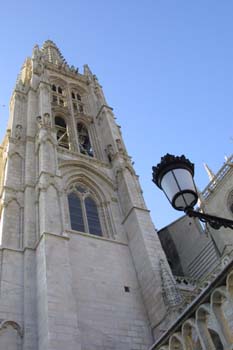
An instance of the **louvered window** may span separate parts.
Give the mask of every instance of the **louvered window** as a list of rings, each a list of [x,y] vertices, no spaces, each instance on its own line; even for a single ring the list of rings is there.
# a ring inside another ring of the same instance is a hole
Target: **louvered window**
[[[85,232],[98,236],[102,236],[102,232],[97,205],[93,198],[92,198],[90,193],[87,189],[80,185],[72,186],[72,192],[68,196],[69,209],[70,213],[71,228],[78,231]]]

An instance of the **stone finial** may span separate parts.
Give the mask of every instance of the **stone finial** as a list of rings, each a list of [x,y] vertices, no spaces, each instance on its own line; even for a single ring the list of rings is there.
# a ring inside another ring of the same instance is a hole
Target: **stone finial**
[[[84,75],[91,76],[93,75],[88,65],[86,64],[85,63],[83,67],[84,69]]]
[[[206,171],[210,181],[212,181],[214,179],[215,175],[213,172],[206,163],[203,163],[204,167]]]

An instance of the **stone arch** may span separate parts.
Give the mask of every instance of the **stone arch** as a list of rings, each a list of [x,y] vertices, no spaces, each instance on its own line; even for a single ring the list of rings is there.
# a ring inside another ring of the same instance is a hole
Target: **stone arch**
[[[180,333],[175,333],[170,337],[169,342],[169,350],[184,350],[182,338]]]
[[[233,343],[233,337],[231,334],[231,332],[228,321],[223,311],[223,305],[227,300],[227,288],[222,286],[215,289],[211,295],[211,302],[213,313],[217,322],[219,332],[219,336],[224,347],[226,347]]]
[[[53,120],[54,126],[56,130],[56,139],[58,146],[65,148],[70,149],[70,142],[68,128],[67,118],[62,115],[62,117],[60,113],[55,113]]]
[[[76,167],[71,171],[69,166],[66,170],[70,170],[65,174],[69,176],[65,179],[66,181],[65,192],[65,197],[64,201],[65,205],[65,217],[69,219],[69,215],[67,195],[66,195],[69,191],[70,187],[76,183],[82,185],[90,190],[93,198],[96,201],[98,208],[102,230],[105,237],[114,238],[117,232],[114,222],[111,215],[111,209],[110,205],[111,201],[111,195],[113,191],[113,186],[109,186],[109,179],[106,180],[105,176],[103,177],[100,176],[100,172],[94,174],[97,176],[93,177],[93,170],[91,166],[91,171],[84,171],[79,166],[79,172],[77,173]]]
[[[16,248],[20,248],[21,238],[21,207],[19,203],[16,198],[9,198],[6,202],[4,206],[3,206],[1,218],[1,241],[4,236],[4,242],[0,242],[8,247]],[[6,234],[2,235],[4,233],[2,232],[7,232],[7,236]]]
[[[60,164],[59,163],[59,168],[62,174],[62,175],[65,179],[66,184],[65,189],[67,189],[72,181],[72,178],[79,175],[81,176],[83,175],[95,182],[93,179],[93,175],[100,181],[104,182],[109,190],[114,190],[114,185],[112,179],[101,170],[95,166],[88,164],[84,161],[70,160],[72,161],[65,161]]]
[[[88,92],[86,88],[82,85],[77,83],[73,84],[74,83],[70,83],[68,86],[70,90],[77,90],[81,93],[79,94],[87,94]]]
[[[49,181],[43,187],[39,188],[38,194],[39,216],[39,226],[42,232],[54,232],[61,234],[63,231],[63,217],[61,209],[60,194],[56,184]],[[45,210],[47,210],[47,208],[51,208],[51,210],[45,214]],[[53,220],[55,216],[56,220]]]
[[[209,333],[216,349],[219,350],[224,350],[224,348],[218,333],[214,330],[210,328],[208,328]]]
[[[12,167],[14,170],[14,178],[8,176],[7,185],[10,186],[19,188],[22,184],[23,172],[23,158],[19,152],[11,152],[9,154],[6,166],[9,170],[10,173]],[[12,179],[12,184],[11,182]]]
[[[233,271],[229,273],[227,277],[226,283],[227,289],[227,291],[232,301],[233,299]]]
[[[9,320],[5,320],[1,322],[0,327],[0,348],[6,350],[20,350],[22,349],[22,345],[23,331],[19,324],[17,322]]]
[[[62,108],[67,107],[68,98],[67,100],[68,94],[67,83],[62,79],[59,77],[50,76],[51,90],[50,88],[51,94],[51,98],[52,106],[61,106]]]
[[[64,112],[64,110],[58,107],[54,107],[53,109],[52,118],[52,123],[53,127],[55,125],[54,120],[55,122],[55,117],[59,117],[65,120],[66,124],[67,125],[68,125],[69,117],[70,119],[70,115],[68,112],[68,114]]]
[[[200,338],[197,329],[196,324],[194,319],[187,319],[189,320],[185,321],[182,327],[182,334],[184,346],[186,350],[199,350],[203,349],[201,347]]]
[[[54,75],[50,75],[49,78],[49,80],[51,85],[53,84],[60,85],[66,89],[67,89],[68,85],[66,81],[60,77]]]
[[[94,155],[92,144],[93,143],[91,139],[90,134],[89,126],[85,122],[78,120],[76,123],[77,132],[79,145],[79,149],[80,153],[93,157]]]
[[[17,332],[22,339],[23,335],[23,330],[20,325],[16,322],[12,320],[3,320],[0,324],[0,330],[4,328],[10,327],[10,326],[16,330],[17,330]]]
[[[209,332],[208,327],[208,320],[211,313],[210,304],[206,303],[207,304],[202,304],[196,311],[196,321],[198,332],[200,335],[200,340],[201,344],[204,349],[215,349],[215,347]]]

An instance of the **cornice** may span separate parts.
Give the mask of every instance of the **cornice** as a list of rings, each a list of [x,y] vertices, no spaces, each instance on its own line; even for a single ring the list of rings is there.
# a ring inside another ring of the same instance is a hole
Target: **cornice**
[[[100,109],[97,114],[96,116],[96,120],[98,118],[100,114],[103,110],[105,108],[111,110],[109,111],[113,111],[113,108],[107,105],[103,104],[100,108]]]
[[[80,81],[81,81],[87,85],[88,79],[87,81],[87,77],[79,73],[68,71],[61,67],[58,67],[54,66],[54,64],[47,62],[45,63],[45,67],[48,71],[52,71],[56,73],[60,76],[62,77],[71,78],[75,81],[79,80]]]
[[[112,239],[107,237],[94,235],[89,233],[82,232],[73,230],[65,230],[65,233],[70,234],[82,236],[87,238],[94,239],[111,243],[126,246],[128,246],[129,245],[125,242],[117,240]]]
[[[134,209],[142,211],[149,213],[150,213],[150,210],[143,208],[135,206],[133,206],[128,212],[125,217],[123,221],[122,220],[122,224],[124,224]]]
[[[93,165],[94,164],[104,167],[108,169],[110,169],[113,167],[108,163],[97,159],[97,158],[86,156],[77,152],[64,149],[64,148],[57,146],[58,154],[65,154],[71,156],[75,156],[75,159],[71,158],[72,159],[66,159],[60,158],[59,161],[61,161],[61,165],[64,162],[85,161],[88,165],[88,163]]]

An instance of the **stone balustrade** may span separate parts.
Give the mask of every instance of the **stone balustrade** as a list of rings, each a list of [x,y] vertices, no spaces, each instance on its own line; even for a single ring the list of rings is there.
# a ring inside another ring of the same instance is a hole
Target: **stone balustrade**
[[[233,263],[232,259],[231,261],[200,295],[195,299],[168,330],[157,341],[149,350],[228,350],[233,349]]]
[[[202,192],[202,195],[203,199],[207,199],[212,192],[213,192],[216,187],[221,181],[233,166],[233,156],[232,156],[230,157],[229,157],[226,163],[225,163],[214,177],[213,179],[208,185]]]

